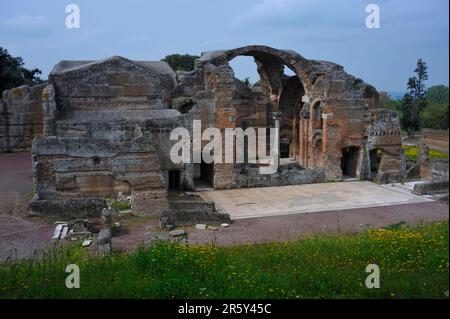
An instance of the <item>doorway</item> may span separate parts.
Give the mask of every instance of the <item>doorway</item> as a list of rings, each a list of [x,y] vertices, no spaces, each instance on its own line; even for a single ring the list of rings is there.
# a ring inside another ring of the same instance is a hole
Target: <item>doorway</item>
[[[357,170],[359,154],[359,147],[349,147],[342,149],[341,165],[340,166],[342,171],[342,175],[345,177],[356,178],[356,174]]]
[[[214,164],[212,163],[209,164],[202,161],[200,164],[194,164],[194,183],[196,187],[213,187],[214,181]]]
[[[178,170],[169,170],[168,174],[169,186],[169,191],[179,191],[180,189],[180,171]]]

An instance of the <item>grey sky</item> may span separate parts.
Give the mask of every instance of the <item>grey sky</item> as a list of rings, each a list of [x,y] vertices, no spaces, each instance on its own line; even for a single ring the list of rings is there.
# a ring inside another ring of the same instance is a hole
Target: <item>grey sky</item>
[[[319,0],[173,0],[155,1],[133,0],[122,1],[80,0],[65,1],[51,0],[32,1],[20,0],[10,1],[2,0],[0,7],[0,46],[7,48],[14,55],[23,57],[28,67],[39,67],[46,76],[54,64],[63,59],[89,60],[118,55],[137,60],[158,60],[171,53],[199,54],[203,51],[232,48],[250,44],[262,44],[284,49],[294,49],[306,58],[334,61],[344,66],[346,71],[374,85],[380,90],[403,91],[418,58],[422,58],[428,63],[430,76],[428,86],[435,84],[448,84],[449,52],[449,31],[448,0],[384,0],[380,1],[346,0],[323,1]],[[81,11],[81,29],[67,29],[65,25],[65,6],[70,3],[78,4]],[[377,3],[381,10],[381,29],[366,29],[365,24],[366,15],[365,8],[368,3]],[[257,77],[256,66],[244,58],[232,61],[237,78],[250,76],[253,82]]]

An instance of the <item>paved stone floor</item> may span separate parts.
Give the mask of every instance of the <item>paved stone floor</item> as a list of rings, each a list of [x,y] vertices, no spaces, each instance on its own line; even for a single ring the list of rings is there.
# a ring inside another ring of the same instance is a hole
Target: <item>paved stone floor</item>
[[[216,203],[216,207],[229,214],[233,220],[248,218],[275,216],[304,213],[308,213],[328,211],[405,204],[415,204],[429,201],[429,199],[413,195],[407,190],[396,185],[380,185],[370,182],[351,181],[347,182],[327,183],[273,187],[255,188],[202,192],[201,196]]]
[[[8,259],[8,258],[15,259],[27,258],[31,257],[35,254],[39,255],[46,251],[51,242],[51,238],[53,234],[55,226],[50,223],[45,223],[27,220],[21,217],[14,216],[12,215],[0,214],[0,263]]]

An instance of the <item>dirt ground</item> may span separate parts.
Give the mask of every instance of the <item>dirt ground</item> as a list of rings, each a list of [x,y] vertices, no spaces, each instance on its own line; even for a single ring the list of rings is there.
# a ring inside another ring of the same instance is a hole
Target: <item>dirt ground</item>
[[[402,221],[411,224],[448,219],[448,206],[434,202],[426,202],[376,207],[338,210],[334,211],[297,214],[290,215],[244,219],[235,221],[227,228],[198,230],[193,227],[186,227],[188,234],[188,241],[192,243],[215,243],[221,245],[230,245],[245,243],[292,240],[317,234],[332,233],[353,233],[369,228],[378,228]],[[27,203],[32,197],[31,155],[27,152],[0,155],[0,263],[9,258],[26,258],[43,252],[49,247],[54,228],[53,219],[49,218],[30,218],[26,215]],[[167,236],[168,232],[159,229],[157,219],[153,217],[132,217],[128,216],[117,219],[122,225],[124,231],[113,238],[113,248],[119,250],[134,250],[138,244],[147,242],[158,236]]]
[[[260,243],[274,241],[286,241],[304,238],[320,234],[355,233],[363,230],[384,227],[401,222],[408,224],[418,224],[424,222],[447,220],[449,215],[448,206],[434,202],[424,202],[426,203],[406,204],[378,207],[362,208],[334,211],[297,214],[278,216],[243,219],[236,220],[227,228],[222,228],[218,225],[212,225],[219,229],[198,230],[193,227],[179,227],[188,231],[188,242],[193,243],[213,243],[226,246],[244,243]],[[113,238],[113,248],[121,250],[132,250],[142,243],[147,243],[158,235],[167,235],[167,232],[161,231],[158,227],[158,222],[155,220],[136,223],[129,228],[129,233]]]
[[[32,185],[31,154],[28,152],[23,152],[19,153],[12,153],[0,154],[0,214],[6,214],[23,215],[27,208],[27,202],[33,197]]]
[[[33,256],[33,254],[45,251],[50,243],[50,239],[53,233],[54,227],[51,223],[38,221],[31,221],[26,217],[27,203],[33,197],[32,186],[31,155],[28,151],[19,153],[12,153],[0,154],[0,258],[0,262],[10,258],[20,258]]]

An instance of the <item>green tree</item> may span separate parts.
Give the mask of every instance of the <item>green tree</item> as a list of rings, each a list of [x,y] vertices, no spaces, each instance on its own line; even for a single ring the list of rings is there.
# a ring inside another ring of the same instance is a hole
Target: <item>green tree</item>
[[[182,55],[178,54],[170,54],[172,55],[167,55],[164,59],[160,60],[166,62],[171,66],[173,70],[178,71],[176,70],[185,71],[192,71],[194,68],[194,64],[195,60],[199,58],[199,56],[186,54]]]
[[[431,104],[425,109],[421,115],[422,128],[443,129],[449,129],[449,104]]]
[[[415,71],[415,75],[408,80],[407,87],[407,92],[403,98],[401,108],[401,121],[403,129],[406,130],[409,136],[414,136],[414,134],[420,127],[420,116],[427,104],[426,97],[427,93],[425,85],[425,82],[428,78],[426,63],[422,59],[418,59]]]
[[[434,85],[436,86],[431,86],[427,91],[427,102],[431,104],[437,103],[438,104],[448,104],[449,102],[449,87],[448,87],[444,85]]]
[[[449,88],[444,85],[437,85],[429,88],[427,92],[427,105],[421,115],[421,123],[423,128],[444,129],[448,129],[449,111]]]
[[[11,56],[7,50],[1,47],[0,48],[0,94],[5,90],[13,88],[21,85],[26,84],[32,85],[41,83],[45,82],[38,76],[42,73],[40,70],[36,68],[31,70],[24,67],[24,63],[22,57],[15,57]]]
[[[241,82],[243,82],[245,86],[250,87],[251,85],[250,79],[251,78],[247,77]]]

